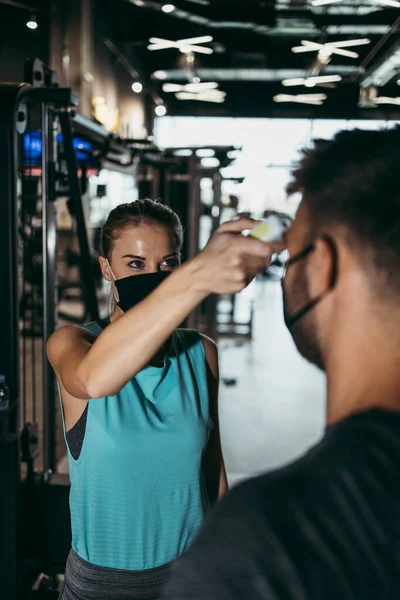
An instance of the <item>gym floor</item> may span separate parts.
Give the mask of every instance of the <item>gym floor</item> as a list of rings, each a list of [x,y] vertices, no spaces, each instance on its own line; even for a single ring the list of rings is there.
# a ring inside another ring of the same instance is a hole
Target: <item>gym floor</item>
[[[255,311],[252,342],[224,339],[219,342],[221,383],[220,390],[220,417],[223,448],[228,477],[231,486],[253,475],[267,471],[283,465],[302,453],[318,440],[323,433],[325,404],[324,376],[299,356],[283,322],[280,284],[272,281],[261,281],[254,284]],[[245,296],[237,305],[237,319],[248,317],[248,301]],[[60,461],[59,468],[60,472],[67,472],[68,467],[65,455]]]
[[[252,342],[239,344],[226,339],[220,342],[220,369],[221,373],[220,414],[222,441],[228,477],[231,486],[242,480],[281,466],[303,453],[322,436],[325,416],[325,380],[324,375],[300,357],[284,324],[282,313],[282,298],[280,282],[260,281],[255,284],[255,310]],[[237,378],[237,384],[226,386],[222,380]]]

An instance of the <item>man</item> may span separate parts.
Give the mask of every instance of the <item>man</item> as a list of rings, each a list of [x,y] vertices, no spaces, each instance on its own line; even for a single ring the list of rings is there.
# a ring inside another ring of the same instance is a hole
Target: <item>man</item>
[[[171,600],[400,600],[400,178],[400,129],[384,131],[343,131],[332,141],[317,141],[312,149],[306,150],[289,187],[289,193],[302,192],[302,201],[294,223],[287,235],[287,245],[290,256],[283,285],[285,320],[302,355],[327,373],[327,427],[322,441],[304,456],[287,467],[241,484],[222,500],[187,553],[175,564],[165,598]]]

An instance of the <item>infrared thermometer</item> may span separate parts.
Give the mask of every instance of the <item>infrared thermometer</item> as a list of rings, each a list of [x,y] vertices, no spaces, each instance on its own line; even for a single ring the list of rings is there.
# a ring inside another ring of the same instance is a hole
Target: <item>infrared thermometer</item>
[[[283,215],[275,213],[270,215],[260,223],[259,223],[246,235],[264,242],[278,242],[282,240],[285,232],[290,227],[292,220],[288,215]]]

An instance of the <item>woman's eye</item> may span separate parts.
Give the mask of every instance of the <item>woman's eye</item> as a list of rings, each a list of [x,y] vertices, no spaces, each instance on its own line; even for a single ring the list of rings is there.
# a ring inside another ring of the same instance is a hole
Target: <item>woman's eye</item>
[[[179,267],[179,260],[176,258],[170,258],[172,259],[167,259],[162,263],[162,267],[169,269],[172,269],[177,267],[178,265]]]
[[[135,260],[130,263],[129,262],[129,267],[133,269],[139,269],[143,267],[144,265],[142,261]]]

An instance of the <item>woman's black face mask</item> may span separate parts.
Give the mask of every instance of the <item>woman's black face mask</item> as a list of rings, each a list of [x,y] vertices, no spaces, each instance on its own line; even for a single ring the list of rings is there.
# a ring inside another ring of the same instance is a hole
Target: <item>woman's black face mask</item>
[[[156,289],[170,274],[170,272],[159,272],[130,276],[116,280],[113,274],[110,265],[109,268],[114,278],[114,282],[117,290],[119,299],[116,304],[125,312],[142,301]]]

